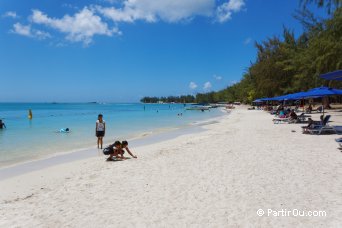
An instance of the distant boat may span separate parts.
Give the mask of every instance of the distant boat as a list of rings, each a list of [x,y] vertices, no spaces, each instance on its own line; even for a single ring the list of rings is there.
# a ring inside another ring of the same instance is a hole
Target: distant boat
[[[200,111],[208,110],[212,107],[210,106],[196,106],[198,105],[194,106],[196,105],[188,107],[187,106],[186,110],[202,110]]]

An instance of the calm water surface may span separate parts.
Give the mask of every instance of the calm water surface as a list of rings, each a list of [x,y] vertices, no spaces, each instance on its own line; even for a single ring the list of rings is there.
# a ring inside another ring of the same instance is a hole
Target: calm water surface
[[[80,103],[53,104],[47,103],[0,103],[0,117],[5,122],[7,129],[0,129],[0,167],[11,164],[63,152],[67,152],[96,146],[95,125],[98,113],[102,113],[106,122],[106,135],[103,143],[108,144],[115,140],[130,139],[174,128],[180,128],[193,123],[222,115],[222,111],[215,109],[203,112],[197,111],[185,111],[184,104],[142,104],[138,103],[116,104]],[[58,130],[67,127],[71,129],[71,133],[57,133]],[[33,113],[32,121],[28,119],[28,111],[30,108]],[[180,113],[184,114],[181,116],[177,115]]]

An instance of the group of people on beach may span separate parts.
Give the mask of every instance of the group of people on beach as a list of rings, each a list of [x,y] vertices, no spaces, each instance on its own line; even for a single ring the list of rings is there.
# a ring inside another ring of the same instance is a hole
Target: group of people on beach
[[[129,150],[127,141],[115,141],[115,142],[104,149],[103,152],[105,155],[109,155],[109,157],[105,160],[108,161],[113,161],[116,159],[120,160],[127,159],[127,157],[124,157],[125,149],[131,157],[136,158],[138,157],[134,155],[133,155],[131,151]],[[96,120],[95,134],[97,138],[97,147],[98,149],[103,148],[103,138],[105,135],[106,125],[102,114],[99,114],[98,117],[97,122]]]
[[[275,110],[270,113],[275,114],[280,118],[290,118],[288,119],[294,121],[298,119],[298,117],[296,113],[296,109],[298,109],[297,107],[294,109],[287,108],[287,109],[282,106],[283,105],[278,105]]]
[[[103,152],[104,152],[105,155],[109,155],[109,157],[105,160],[107,161],[111,161],[129,159],[126,157],[124,157],[125,149],[131,157],[136,158],[138,157],[134,155],[133,155],[129,148],[128,147],[128,142],[126,141],[121,141],[123,142],[117,141],[115,141],[114,144],[112,144],[105,148]]]
[[[109,155],[109,156],[106,161],[113,161],[115,156],[115,158],[121,160],[126,159],[128,158],[122,155],[126,152],[123,150],[126,150],[131,157],[136,158],[138,157],[134,155],[133,155],[131,151],[129,150],[127,141],[115,141],[114,143],[105,148],[106,152],[104,151],[105,155]],[[95,134],[97,138],[97,147],[102,149],[103,145],[103,138],[105,135],[106,125],[102,114],[99,114],[98,117],[97,122],[96,120]],[[69,133],[71,129],[67,128],[63,128],[56,132],[63,133]],[[6,128],[6,126],[4,122],[0,118],[0,129]]]

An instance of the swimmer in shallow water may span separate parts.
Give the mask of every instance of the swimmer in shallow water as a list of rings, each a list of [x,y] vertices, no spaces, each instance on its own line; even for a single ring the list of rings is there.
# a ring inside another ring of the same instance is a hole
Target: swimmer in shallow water
[[[4,122],[0,119],[0,129],[6,128],[6,126]]]
[[[70,129],[68,128],[62,128],[57,132],[60,133],[70,133]]]

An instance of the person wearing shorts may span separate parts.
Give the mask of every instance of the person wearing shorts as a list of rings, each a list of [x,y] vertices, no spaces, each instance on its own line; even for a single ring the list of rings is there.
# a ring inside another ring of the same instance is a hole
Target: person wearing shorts
[[[102,149],[103,143],[103,138],[105,135],[105,121],[103,119],[103,115],[101,114],[98,115],[98,120],[96,122],[96,126],[95,131],[97,139],[98,137],[97,142],[97,147]]]

